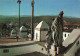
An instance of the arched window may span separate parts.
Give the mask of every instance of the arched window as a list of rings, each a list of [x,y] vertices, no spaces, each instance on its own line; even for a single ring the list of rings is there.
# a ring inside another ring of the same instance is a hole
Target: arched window
[[[36,33],[36,39],[38,39],[38,33]]]
[[[65,36],[66,38],[66,33]]]
[[[69,37],[69,34],[68,35]]]

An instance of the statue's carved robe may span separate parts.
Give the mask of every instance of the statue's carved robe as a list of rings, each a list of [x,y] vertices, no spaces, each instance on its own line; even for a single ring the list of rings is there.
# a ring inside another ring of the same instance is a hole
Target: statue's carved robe
[[[63,18],[62,20],[63,15],[63,11],[62,10],[59,14],[59,16],[54,19],[56,20],[53,20],[52,24],[53,25],[49,27],[46,37],[46,41],[47,47],[48,56],[50,56],[49,53],[50,55],[50,50],[49,50],[51,46],[51,45],[54,41],[54,48],[55,46],[54,51],[56,51],[60,49],[57,49],[57,47],[61,47],[62,46],[63,36]],[[53,42],[50,41],[53,39]],[[54,32],[54,36],[53,34]],[[59,52],[60,51],[58,51],[58,52]],[[55,53],[56,53],[57,52],[55,52]]]
[[[52,23],[51,29],[54,33],[53,40],[54,38],[54,44],[57,46],[62,46],[63,33],[63,22],[62,17],[58,16],[59,17],[56,17],[54,21]]]

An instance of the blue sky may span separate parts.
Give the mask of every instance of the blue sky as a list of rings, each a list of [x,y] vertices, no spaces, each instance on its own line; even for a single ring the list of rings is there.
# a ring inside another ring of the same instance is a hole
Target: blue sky
[[[34,8],[34,14],[35,16],[46,15],[58,15],[59,12],[63,10],[64,14],[64,16],[78,17],[80,18],[80,0],[34,0],[35,3]],[[18,17],[18,7],[17,0],[0,0],[0,15],[17,15]],[[31,10],[32,12],[31,7],[31,1],[33,0],[21,0],[21,8],[20,12],[21,10],[21,15],[31,15],[32,14]]]

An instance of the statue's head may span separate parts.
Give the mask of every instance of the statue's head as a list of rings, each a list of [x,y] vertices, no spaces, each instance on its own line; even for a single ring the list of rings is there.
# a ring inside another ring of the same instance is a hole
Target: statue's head
[[[61,16],[62,17],[64,13],[63,12],[62,10],[59,14],[59,16]]]

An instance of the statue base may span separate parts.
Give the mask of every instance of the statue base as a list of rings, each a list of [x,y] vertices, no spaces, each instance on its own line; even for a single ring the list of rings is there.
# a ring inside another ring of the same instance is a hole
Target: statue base
[[[53,48],[51,52],[52,54],[52,56],[59,56],[63,55],[64,51],[65,51],[65,47],[63,46],[58,47],[60,46],[57,47],[54,43],[53,45]]]
[[[53,56],[57,56],[57,49],[55,44],[53,44],[53,50],[52,54],[53,52]]]
[[[60,47],[57,47],[57,54],[60,54]]]

